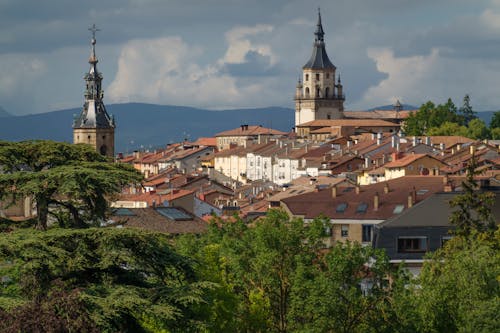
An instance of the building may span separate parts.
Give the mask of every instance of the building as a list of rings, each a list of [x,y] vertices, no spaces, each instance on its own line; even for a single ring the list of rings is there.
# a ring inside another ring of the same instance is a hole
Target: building
[[[449,217],[453,210],[448,203],[457,195],[461,192],[439,192],[429,197],[413,207],[390,219],[375,226],[373,241],[373,247],[386,250],[391,262],[396,265],[405,262],[407,268],[415,274],[419,273],[427,253],[435,251],[442,247],[444,243],[452,237],[450,231],[454,228],[449,222]],[[500,188],[497,180],[494,184],[484,180],[481,183],[483,186],[482,190],[491,191],[495,194],[495,201],[493,206],[492,213],[496,220],[500,222]]]
[[[222,150],[231,148],[235,146],[246,146],[248,142],[253,143],[260,143],[265,141],[269,141],[270,138],[274,138],[281,137],[287,134],[287,133],[272,129],[254,125],[242,125],[238,128],[237,128],[218,133],[215,135],[218,149]]]
[[[86,82],[85,101],[81,114],[74,120],[73,127],[73,141],[75,144],[82,143],[91,145],[101,154],[110,157],[114,157],[114,142],[115,122],[113,118],[109,116],[103,103],[102,74],[98,72],[97,67],[98,60],[95,51],[95,43],[96,45],[95,32],[99,30],[93,25],[91,29],[93,36],[91,42],[92,46],[89,61],[90,69],[84,78]]]
[[[345,99],[342,89],[342,85],[339,76],[336,84],[336,68],[327,55],[325,47],[323,26],[322,25],[320,12],[318,12],[318,19],[312,53],[310,58],[306,64],[302,67],[302,79],[298,82],[295,95],[295,127],[304,123],[320,119],[337,119],[345,117],[343,114],[344,108],[343,104]]]
[[[404,212],[437,192],[453,189],[457,183],[455,179],[438,176],[406,176],[380,183],[363,186],[333,187],[282,199],[281,206],[291,217],[302,218],[308,222],[319,216],[327,217],[331,224],[331,236],[327,239],[330,244],[337,242],[352,241],[367,245],[371,244],[373,227]]]

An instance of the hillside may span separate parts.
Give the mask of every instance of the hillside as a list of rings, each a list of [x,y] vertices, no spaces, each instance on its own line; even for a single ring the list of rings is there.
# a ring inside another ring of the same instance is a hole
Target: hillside
[[[129,103],[125,104],[111,104],[107,106],[108,113],[114,114],[117,123],[116,140],[116,152],[124,152],[131,151],[137,148],[147,148],[159,146],[186,138],[191,140],[203,136],[212,136],[218,132],[237,127],[243,124],[254,124],[273,128],[284,131],[290,131],[293,125],[293,110],[279,107],[273,107],[254,109],[240,109],[216,111],[177,106],[166,106],[138,103]],[[72,123],[73,115],[80,114],[81,108],[70,109],[38,114],[3,118],[0,122],[0,139],[7,140],[47,139],[61,141],[72,141]]]
[[[13,116],[12,115],[6,111],[3,107],[0,106],[0,118],[9,117]]]

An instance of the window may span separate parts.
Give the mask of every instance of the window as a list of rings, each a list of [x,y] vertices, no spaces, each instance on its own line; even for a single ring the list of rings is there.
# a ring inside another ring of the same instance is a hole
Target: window
[[[309,74],[306,74],[305,77],[305,81],[308,81],[309,77]]]
[[[349,231],[349,226],[347,225],[341,225],[341,237],[348,237]]]
[[[305,91],[305,95],[307,99],[310,95],[310,92],[309,87],[306,87]]]
[[[428,244],[427,237],[419,236],[402,236],[398,238],[397,245],[398,253],[421,253],[426,252],[428,248]]]
[[[367,211],[368,205],[367,203],[360,203],[357,208],[356,211],[356,213],[365,213]]]
[[[331,115],[329,114],[327,114],[327,119],[331,119]]]
[[[325,92],[325,98],[328,98],[329,96],[329,87],[326,87]]]
[[[336,212],[339,213],[343,213],[347,207],[348,206],[347,203],[340,203],[336,208]]]
[[[447,241],[448,241],[454,237],[452,236],[442,236],[441,239],[441,247],[443,247]]]
[[[329,73],[326,73],[326,78],[329,79],[330,75]]]
[[[405,206],[403,205],[396,205],[393,211],[393,214],[399,214],[404,210]]]
[[[320,74],[318,73],[316,73],[316,80],[319,81],[320,79]]]
[[[362,242],[371,242],[372,240],[372,233],[373,225],[362,225]]]

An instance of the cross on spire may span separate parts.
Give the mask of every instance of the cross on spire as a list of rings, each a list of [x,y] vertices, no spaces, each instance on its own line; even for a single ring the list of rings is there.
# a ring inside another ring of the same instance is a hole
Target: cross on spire
[[[93,24],[92,27],[88,28],[88,30],[92,32],[92,39],[95,40],[95,36],[97,31],[99,31],[101,30],[97,28],[95,24]]]

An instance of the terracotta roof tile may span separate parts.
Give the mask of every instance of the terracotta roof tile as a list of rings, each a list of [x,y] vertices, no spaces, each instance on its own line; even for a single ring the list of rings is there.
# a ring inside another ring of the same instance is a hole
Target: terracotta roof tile
[[[246,130],[241,127],[225,131],[218,133],[215,135],[216,137],[225,136],[253,136],[261,134],[264,135],[286,135],[287,133],[273,129],[269,128],[261,127],[263,126],[250,125]]]

